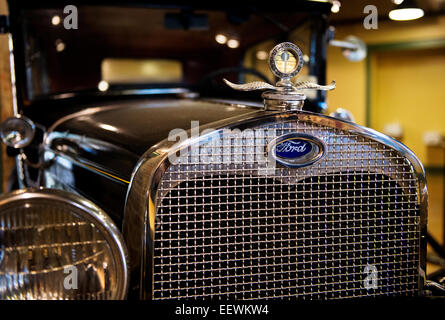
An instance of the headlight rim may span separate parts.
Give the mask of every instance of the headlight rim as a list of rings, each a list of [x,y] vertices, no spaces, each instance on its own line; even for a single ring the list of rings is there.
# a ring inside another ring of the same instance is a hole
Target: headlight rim
[[[122,235],[110,217],[105,212],[105,211],[91,201],[80,195],[67,191],[55,189],[50,189],[41,187],[37,188],[31,187],[17,190],[4,194],[0,195],[0,207],[5,205],[9,206],[16,202],[21,201],[41,199],[56,201],[75,207],[82,218],[91,223],[98,228],[105,238],[113,253],[118,253],[118,255],[114,254],[112,258],[116,260],[117,276],[117,281],[118,287],[116,290],[116,295],[111,299],[116,300],[124,300],[127,296],[129,285],[129,257],[125,242]]]

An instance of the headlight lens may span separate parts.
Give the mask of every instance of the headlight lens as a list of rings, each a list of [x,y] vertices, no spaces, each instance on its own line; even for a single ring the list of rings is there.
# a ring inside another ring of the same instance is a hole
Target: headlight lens
[[[0,197],[0,299],[125,299],[128,284],[127,255],[125,246],[119,232],[110,219],[103,211],[88,200],[68,192],[56,190],[31,189],[17,191]]]

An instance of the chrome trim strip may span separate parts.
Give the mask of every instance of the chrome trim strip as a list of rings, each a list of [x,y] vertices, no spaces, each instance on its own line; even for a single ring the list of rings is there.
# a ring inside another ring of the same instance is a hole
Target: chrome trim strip
[[[44,154],[46,152],[53,153],[54,157],[46,161],[50,162],[54,160],[58,157],[64,158],[85,169],[96,172],[110,179],[124,183],[128,185],[130,182],[123,178],[119,177],[115,174],[109,172],[95,163],[85,160],[81,160],[68,154],[59,152],[52,149],[47,146],[43,146],[42,150]]]
[[[123,237],[109,216],[99,207],[90,201],[80,196],[73,193],[61,190],[38,188],[29,188],[14,191],[0,196],[0,207],[4,205],[20,201],[25,201],[31,199],[47,199],[53,201],[70,205],[78,208],[83,214],[84,219],[91,222],[100,229],[107,239],[107,243],[112,247],[114,252],[119,252],[119,262],[117,265],[118,271],[118,275],[121,275],[121,279],[118,278],[117,296],[114,299],[122,300],[126,298],[129,284],[128,253]]]
[[[184,88],[153,88],[149,89],[128,89],[116,91],[110,91],[107,95],[151,95],[170,94],[176,94],[187,93],[192,92],[188,89]]]
[[[248,101],[249,102],[238,100],[229,100],[213,98],[202,98],[199,100],[204,101],[209,101],[207,102],[222,104],[239,108],[256,108],[264,110],[265,108],[263,103],[262,102],[258,102]]]
[[[133,171],[126,199],[123,227],[123,235],[129,249],[130,261],[130,270],[133,276],[132,290],[138,289],[139,299],[150,299],[152,294],[153,256],[154,244],[156,203],[158,188],[164,173],[169,166],[168,154],[193,144],[197,142],[198,138],[188,139],[184,144],[171,148],[176,142],[165,139],[151,148],[143,155]],[[234,129],[243,129],[257,126],[266,122],[275,122],[294,119],[306,121],[325,126],[348,131],[355,134],[363,136],[390,147],[409,160],[414,170],[419,183],[418,200],[420,211],[419,231],[421,235],[419,273],[419,294],[423,295],[423,287],[426,280],[426,247],[427,201],[428,197],[424,167],[414,153],[401,143],[375,130],[335,118],[327,116],[304,111],[282,113],[269,111],[260,111],[216,122],[200,127],[201,131],[210,128],[220,130],[225,128]],[[215,132],[209,132],[208,137]]]
[[[135,89],[109,90],[110,91],[101,92],[99,91],[92,94],[94,96],[113,96],[134,95],[153,95],[172,94],[176,94],[187,93],[191,92],[188,88],[183,88],[177,87],[179,88],[157,88]],[[80,92],[65,92],[67,93],[56,94],[49,97],[52,100],[56,100],[70,98],[78,97],[84,95]],[[87,94],[83,94],[86,96]]]
[[[113,110],[122,107],[119,105],[113,105],[115,106],[98,107],[90,108],[86,109],[70,114],[59,119],[51,125],[48,129],[44,134],[42,145],[47,145],[47,140],[49,135],[61,124],[71,119],[83,116],[94,114],[101,111]]]
[[[16,82],[15,65],[14,58],[13,41],[11,32],[10,34],[9,32],[8,37],[9,54],[10,70],[11,85],[12,97],[12,104],[13,114],[17,116],[19,112],[18,109],[17,95]]]

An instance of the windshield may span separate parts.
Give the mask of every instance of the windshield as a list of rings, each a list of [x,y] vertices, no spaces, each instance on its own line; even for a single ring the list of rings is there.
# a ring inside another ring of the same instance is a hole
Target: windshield
[[[274,81],[267,64],[268,51],[277,43],[284,40],[289,40],[299,45],[305,53],[309,53],[310,34],[308,14],[296,11],[270,12],[258,12],[254,9],[239,11],[217,11],[106,6],[77,6],[77,28],[66,29],[64,20],[67,16],[62,7],[58,9],[39,9],[25,10],[23,16],[24,50],[26,87],[24,91],[28,100],[74,92],[118,92],[124,88],[188,87],[205,85],[222,86],[222,76],[234,81],[256,80]],[[308,73],[304,69],[301,74]]]

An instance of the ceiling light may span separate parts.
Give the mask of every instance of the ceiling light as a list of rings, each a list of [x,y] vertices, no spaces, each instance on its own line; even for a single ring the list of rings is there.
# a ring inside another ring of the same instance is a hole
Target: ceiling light
[[[109,88],[109,83],[106,81],[103,80],[98,83],[98,89],[103,92],[108,90]]]
[[[266,51],[262,50],[258,51],[257,50],[256,57],[259,60],[266,60],[268,57],[268,53]]]
[[[65,50],[66,45],[65,44],[61,39],[57,39],[55,42],[56,50],[57,52],[61,52]]]
[[[98,126],[103,129],[108,131],[117,132],[120,130],[116,127],[108,124],[100,123],[99,122]]]
[[[225,35],[221,34],[217,34],[215,37],[216,42],[220,44],[225,44],[227,41],[227,37]]]
[[[240,43],[239,42],[238,40],[234,39],[229,39],[227,43],[228,47],[233,49],[238,48]]]
[[[59,25],[61,21],[61,18],[57,15],[56,15],[52,17],[51,22],[54,26]]]
[[[340,1],[335,0],[333,1],[332,2],[331,12],[336,13],[338,13],[340,10],[341,5]]]
[[[399,21],[403,21],[414,20],[420,18],[424,15],[424,11],[416,5],[414,1],[405,0],[401,5],[397,7],[393,10],[389,12],[389,18],[392,20]]]
[[[392,0],[393,3],[397,5],[399,5],[405,0]]]

